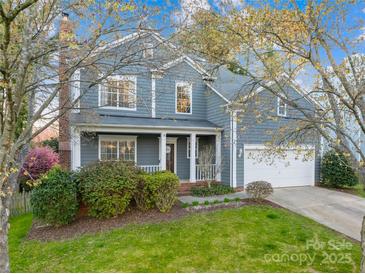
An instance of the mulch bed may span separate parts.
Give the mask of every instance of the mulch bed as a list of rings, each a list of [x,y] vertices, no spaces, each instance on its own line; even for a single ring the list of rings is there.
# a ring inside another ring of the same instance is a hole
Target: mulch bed
[[[113,218],[105,219],[98,219],[79,214],[75,221],[68,225],[58,227],[54,227],[45,225],[38,220],[34,220],[31,228],[26,239],[43,241],[58,240],[71,239],[80,235],[89,234],[110,230],[116,228],[122,227],[129,224],[135,224],[156,223],[178,219],[196,212],[208,212],[226,208],[234,208],[253,205],[266,205],[277,208],[281,206],[266,200],[260,203],[257,202],[251,199],[245,199],[240,202],[235,202],[218,204],[211,207],[203,207],[194,209],[190,208],[183,208],[181,203],[177,203],[168,213],[162,213],[155,209],[143,212],[133,207],[131,208],[122,215]]]

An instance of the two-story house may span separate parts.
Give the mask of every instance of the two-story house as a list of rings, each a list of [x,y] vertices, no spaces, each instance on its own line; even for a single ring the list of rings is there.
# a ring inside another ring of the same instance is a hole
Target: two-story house
[[[85,92],[80,101],[80,108],[71,113],[67,122],[60,121],[61,162],[70,164],[70,168],[75,169],[96,161],[113,160],[133,161],[142,169],[148,172],[167,170],[176,173],[182,182],[193,183],[208,179],[215,179],[236,188],[242,188],[247,183],[257,180],[265,180],[272,183],[274,187],[312,185],[318,180],[318,158],[303,161],[294,151],[287,150],[286,161],[278,160],[274,165],[259,161],[249,156],[263,150],[265,142],[269,141],[271,137],[266,130],[280,127],[293,112],[287,105],[263,90],[258,91],[260,95],[268,99],[277,113],[278,121],[268,121],[258,124],[249,112],[239,119],[238,110],[232,108],[237,92],[237,87],[241,85],[239,77],[223,68],[213,75],[207,72],[202,64],[190,57],[179,53],[172,44],[156,33],[142,32],[137,35],[132,34],[110,44],[103,50],[123,54],[130,43],[148,45],[138,58],[151,59],[154,66],[137,65],[127,66],[115,71],[100,84],[89,86],[92,79],[103,73],[102,69],[97,71],[86,68],[77,71],[73,76],[76,83],[71,87],[63,89],[64,95],[77,96],[81,90]],[[202,163],[199,159],[201,152],[209,146],[214,154],[210,163]],[[300,92],[297,87],[288,86],[294,97]],[[311,107],[311,102],[300,94],[303,102]],[[305,149],[316,150],[316,142]],[[242,127],[247,127],[247,131],[242,131]],[[103,60],[107,63],[113,60]]]

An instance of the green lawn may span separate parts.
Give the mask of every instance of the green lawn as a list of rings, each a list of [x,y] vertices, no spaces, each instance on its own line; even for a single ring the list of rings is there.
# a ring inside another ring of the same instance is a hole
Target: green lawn
[[[24,239],[32,219],[31,215],[20,216],[11,220],[10,243],[11,271],[16,272],[224,272],[359,272],[360,250],[359,244],[351,243],[349,249],[332,250],[332,245],[342,243],[346,240],[336,233],[308,219],[282,209],[276,209],[264,206],[251,206],[237,209],[228,209],[207,213],[194,214],[179,220],[158,224],[132,225],[105,233],[83,236],[72,240],[47,242],[28,241]],[[317,239],[326,245],[318,249],[306,248],[306,241]],[[315,260],[312,264],[307,261],[300,264],[297,258],[310,255]]]
[[[365,192],[363,184],[357,184],[357,185],[351,188],[352,190],[350,191],[353,191],[353,194],[358,196],[363,197],[365,198]]]

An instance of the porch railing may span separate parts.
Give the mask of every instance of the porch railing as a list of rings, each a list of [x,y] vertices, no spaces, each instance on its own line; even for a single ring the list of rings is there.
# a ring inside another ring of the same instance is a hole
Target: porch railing
[[[208,165],[196,165],[196,180],[200,181],[205,180],[214,180],[216,176],[216,165],[214,164],[210,164]]]
[[[139,168],[144,171],[148,173],[151,173],[156,172],[160,170],[160,166],[158,165],[138,165],[138,169]]]

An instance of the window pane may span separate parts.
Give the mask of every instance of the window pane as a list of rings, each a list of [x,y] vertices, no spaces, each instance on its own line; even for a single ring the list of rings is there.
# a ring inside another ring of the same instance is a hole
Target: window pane
[[[131,80],[123,80],[119,81],[119,87],[118,92],[119,90],[119,106],[122,107],[131,108],[135,108],[135,103],[136,105],[135,98],[135,82]]]
[[[117,105],[117,96],[116,81],[112,81],[108,80],[106,86],[105,86],[102,87],[102,105],[105,106],[111,106],[116,107]]]
[[[191,109],[191,104],[190,91],[189,86],[185,85],[186,86],[177,86],[177,112],[186,113],[190,113]]]
[[[285,102],[283,102],[279,97],[278,102],[278,114],[281,115],[285,116],[286,114],[286,106]]]
[[[135,159],[135,141],[120,141],[119,143],[120,159],[126,161],[134,161]]]
[[[101,141],[100,144],[101,144],[100,153],[101,160],[117,160],[117,141]]]

